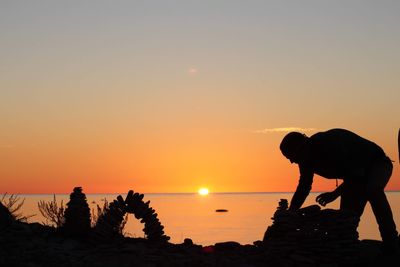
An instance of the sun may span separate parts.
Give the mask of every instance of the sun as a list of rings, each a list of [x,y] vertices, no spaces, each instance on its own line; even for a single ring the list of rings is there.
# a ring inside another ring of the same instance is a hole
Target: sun
[[[209,194],[209,189],[207,188],[203,188],[205,187],[201,188],[198,190],[198,194],[202,196],[205,196]]]

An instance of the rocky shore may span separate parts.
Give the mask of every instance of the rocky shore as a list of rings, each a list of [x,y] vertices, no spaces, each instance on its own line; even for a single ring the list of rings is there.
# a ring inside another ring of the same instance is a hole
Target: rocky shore
[[[66,237],[59,234],[52,227],[48,227],[35,223],[30,224],[18,222],[13,223],[0,229],[0,266],[27,266],[31,267],[40,266],[82,266],[105,267],[116,266],[120,267],[131,266],[220,266],[239,266],[243,267],[260,266],[373,266],[397,266],[400,261],[399,256],[383,257],[379,251],[380,242],[364,240],[358,243],[353,259],[347,262],[332,262],[328,263],[310,262],[311,257],[294,257],[289,254],[278,257],[273,257],[269,248],[264,245],[262,241],[255,242],[255,245],[244,245],[234,242],[217,243],[211,246],[203,246],[194,244],[187,238],[183,244],[173,244],[166,242],[154,242],[144,239],[123,237],[110,239],[106,241],[97,239],[89,236],[83,239]]]
[[[74,223],[60,228],[47,226],[37,223],[28,223],[17,220],[9,210],[0,203],[0,266],[60,266],[126,267],[131,266],[163,267],[196,266],[225,266],[252,267],[271,266],[275,267],[306,266],[332,267],[337,266],[399,266],[400,254],[385,255],[380,252],[381,242],[370,240],[358,241],[357,220],[352,215],[329,209],[321,210],[319,206],[309,206],[294,212],[287,210],[287,201],[282,199],[273,217],[273,224],[267,229],[263,240],[256,241],[252,244],[244,245],[233,241],[204,246],[195,244],[188,238],[181,244],[168,243],[169,237],[164,234],[163,227],[157,218],[155,211],[149,206],[149,202],[144,203],[142,195],[130,191],[125,200],[120,197],[110,205],[94,228],[89,227],[88,221],[84,220],[79,224]],[[122,217],[126,212],[131,213],[145,225],[146,238],[135,238],[125,237],[114,229],[122,222]],[[77,217],[79,213],[83,213],[83,219],[88,217],[84,194],[80,188],[75,188],[68,206],[72,206],[71,218]],[[86,228],[86,232],[82,234],[80,224]]]

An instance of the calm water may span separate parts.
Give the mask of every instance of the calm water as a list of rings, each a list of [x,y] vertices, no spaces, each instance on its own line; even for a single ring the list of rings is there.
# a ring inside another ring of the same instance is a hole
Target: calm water
[[[266,229],[271,223],[271,218],[277,207],[279,200],[283,198],[290,200],[292,193],[230,193],[228,194],[211,194],[207,196],[200,196],[196,194],[146,194],[144,199],[151,201],[150,206],[155,209],[161,222],[165,227],[166,234],[170,236],[173,243],[181,243],[186,237],[191,238],[196,244],[208,245],[225,241],[236,241],[242,244],[251,244],[256,240],[261,240]],[[358,230],[361,239],[380,239],[377,224],[368,203]],[[29,222],[43,222],[44,220],[37,207],[38,200],[44,200],[48,201],[53,199],[53,195],[19,195],[26,200],[22,211],[25,215],[36,214]],[[392,208],[396,223],[400,230],[400,192],[386,192]],[[143,237],[142,224],[130,215],[125,229],[128,235],[135,237]],[[94,208],[97,204],[102,205],[104,198],[111,202],[118,194],[112,195],[88,194],[87,197],[89,205]],[[318,194],[313,192],[308,198],[305,205],[315,204],[315,198]],[[69,195],[56,195],[57,203],[63,200],[65,204],[69,199]],[[337,209],[340,201],[335,201],[327,207]],[[230,212],[216,213],[216,209],[226,209]]]

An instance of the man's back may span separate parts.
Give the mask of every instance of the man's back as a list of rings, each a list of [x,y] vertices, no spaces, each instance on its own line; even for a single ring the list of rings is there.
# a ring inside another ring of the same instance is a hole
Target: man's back
[[[362,176],[368,166],[375,160],[385,156],[384,151],[376,144],[350,131],[342,129],[333,129],[325,132],[316,133],[316,134],[310,137],[310,147],[311,157],[309,163],[315,173],[328,178],[345,178],[351,176]]]

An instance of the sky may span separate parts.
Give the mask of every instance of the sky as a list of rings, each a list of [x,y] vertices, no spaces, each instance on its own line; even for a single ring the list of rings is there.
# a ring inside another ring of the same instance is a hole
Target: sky
[[[279,144],[286,133],[294,129],[309,135],[332,128],[346,128],[380,145],[395,162],[393,175],[387,189],[400,190],[400,168],[397,147],[397,135],[400,124],[400,1],[312,1],[209,1],[101,1],[10,1],[0,1],[0,191],[11,193],[68,193],[76,186],[82,186],[87,193],[126,192],[130,189],[144,193],[195,192],[201,187],[207,187],[212,192],[284,192],[296,190],[299,169],[280,154]],[[336,181],[315,177],[313,191],[334,190]]]

